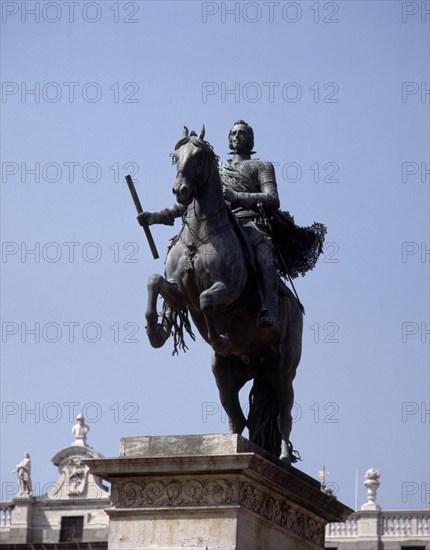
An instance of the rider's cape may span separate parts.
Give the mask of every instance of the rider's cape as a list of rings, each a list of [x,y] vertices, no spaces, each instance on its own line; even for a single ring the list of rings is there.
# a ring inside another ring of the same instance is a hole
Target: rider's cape
[[[323,250],[323,245],[325,236],[327,229],[322,223],[315,223],[309,227],[301,227],[295,224],[294,219],[288,212],[279,210],[271,213],[270,220],[270,224],[274,241],[277,249],[279,262],[278,268],[282,276],[288,276],[294,280],[299,274],[303,276],[308,271],[314,268],[319,257]]]

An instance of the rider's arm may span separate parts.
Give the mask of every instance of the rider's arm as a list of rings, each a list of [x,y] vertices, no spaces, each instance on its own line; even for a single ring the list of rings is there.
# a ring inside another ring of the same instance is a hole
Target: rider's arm
[[[159,224],[170,225],[174,225],[174,219],[180,217],[185,212],[186,208],[183,206],[176,203],[172,207],[164,209],[158,212],[143,212],[137,216],[137,220],[141,226],[144,220],[148,225]]]

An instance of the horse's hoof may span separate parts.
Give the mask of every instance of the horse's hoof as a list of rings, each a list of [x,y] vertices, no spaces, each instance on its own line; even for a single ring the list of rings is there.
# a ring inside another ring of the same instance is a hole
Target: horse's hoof
[[[155,329],[149,329],[146,326],[146,332],[151,346],[155,348],[159,348],[163,346],[167,339],[168,335],[161,324],[158,323]]]
[[[212,347],[214,351],[218,354],[222,356],[227,356],[230,354],[231,348],[231,343],[229,337],[226,335],[221,335],[212,343]]]
[[[279,458],[285,463],[286,463],[291,466],[297,462],[302,460],[299,452],[294,449],[290,441],[286,446],[283,442],[282,444],[281,453],[281,454]]]
[[[292,464],[292,462],[290,456],[288,456],[281,454],[279,458],[286,466],[291,466]]]
[[[241,435],[246,426],[247,425],[241,424],[239,425],[232,425],[230,428],[230,433],[237,434]]]

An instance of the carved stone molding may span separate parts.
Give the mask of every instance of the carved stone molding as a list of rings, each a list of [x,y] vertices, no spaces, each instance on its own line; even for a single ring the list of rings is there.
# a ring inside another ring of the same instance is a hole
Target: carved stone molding
[[[324,546],[324,541],[325,523],[307,513],[302,509],[289,503],[286,499],[280,498],[246,482],[242,482],[240,493],[240,504],[245,508],[267,519],[292,533],[302,539],[322,547]]]
[[[324,542],[325,523],[297,506],[293,505],[287,500],[247,481],[223,479],[153,479],[148,481],[114,481],[111,494],[112,504],[116,509],[129,508],[173,507],[196,506],[239,505],[248,510],[292,533],[301,539],[308,541],[323,548]]]
[[[216,480],[196,479],[176,480],[161,480],[118,482],[113,483],[111,497],[113,505],[117,508],[175,506],[186,506],[209,505],[232,504],[237,502],[238,488],[238,482],[222,479]]]

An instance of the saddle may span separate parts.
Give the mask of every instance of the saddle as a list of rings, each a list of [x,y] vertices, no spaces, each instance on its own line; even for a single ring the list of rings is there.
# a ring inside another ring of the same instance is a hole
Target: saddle
[[[288,212],[279,210],[271,213],[271,216],[267,218],[270,231],[274,244],[279,272],[282,277],[293,279],[300,275],[304,276],[306,272],[314,268],[319,257],[323,250],[324,241],[327,230],[324,224],[315,222],[311,227],[302,227],[295,224],[294,219]],[[258,266],[253,249],[249,242],[245,231],[229,209],[231,222],[241,242],[245,257],[248,263],[257,274]]]

